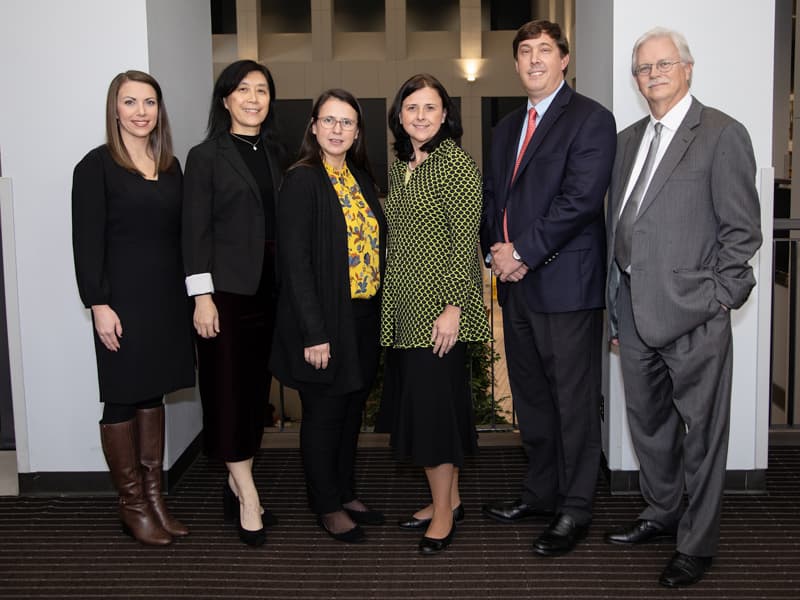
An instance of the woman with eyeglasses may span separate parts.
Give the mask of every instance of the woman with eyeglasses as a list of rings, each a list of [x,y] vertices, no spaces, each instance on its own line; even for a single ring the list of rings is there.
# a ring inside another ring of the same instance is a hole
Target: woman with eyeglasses
[[[366,539],[361,525],[380,525],[385,520],[382,513],[369,509],[357,496],[354,479],[354,462],[363,409],[376,373],[379,351],[378,337],[386,226],[366,152],[365,129],[361,107],[351,93],[340,89],[327,90],[314,102],[297,161],[290,167],[282,185],[278,206],[278,249],[280,278],[276,332],[271,361],[272,370],[281,382],[299,391],[302,405],[301,450],[310,508],[317,516],[317,524],[334,539],[355,544]]]
[[[274,114],[275,86],[269,69],[253,60],[239,60],[224,68],[217,79],[212,93],[206,140],[189,151],[184,182],[184,214],[183,241],[187,293],[194,298],[194,324],[197,335],[198,378],[203,410],[203,442],[206,455],[225,462],[229,474],[222,487],[224,519],[236,523],[241,542],[258,547],[266,541],[265,527],[277,522],[274,515],[262,508],[253,476],[253,461],[261,443],[266,418],[271,380],[268,364],[274,322],[275,202],[281,178],[280,145],[277,140]]]

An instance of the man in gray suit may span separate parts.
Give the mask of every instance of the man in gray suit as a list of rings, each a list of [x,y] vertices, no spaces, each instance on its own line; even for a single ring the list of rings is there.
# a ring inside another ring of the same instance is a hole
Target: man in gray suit
[[[732,370],[732,336],[729,310],[742,306],[756,282],[748,262],[761,244],[759,203],[755,186],[755,159],[746,128],[727,115],[701,104],[689,94],[694,60],[682,35],[659,27],[644,34],[633,48],[632,72],[651,114],[620,133],[609,192],[607,225],[609,246],[608,310],[611,341],[619,346],[631,435],[640,465],[639,484],[647,506],[634,523],[606,533],[606,542],[637,545],[660,537],[677,537],[677,549],[658,580],[664,586],[690,585],[700,580],[717,552],[728,443]],[[683,507],[684,484],[689,506]]]

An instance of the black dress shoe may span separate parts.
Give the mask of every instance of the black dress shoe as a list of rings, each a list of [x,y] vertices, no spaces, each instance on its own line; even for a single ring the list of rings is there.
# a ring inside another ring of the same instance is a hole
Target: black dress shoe
[[[418,519],[412,516],[411,517],[398,521],[398,525],[401,529],[410,530],[417,530],[425,528],[430,524],[432,518]],[[459,504],[453,511],[454,522],[461,524],[465,518],[465,512],[463,507],[463,503]]]
[[[684,554],[679,552],[675,552],[659,578],[659,583],[664,586],[669,587],[678,587],[691,585],[701,580],[705,572],[711,565],[712,561],[712,557],[698,557]]]
[[[440,539],[423,536],[418,546],[420,554],[427,556],[438,554],[444,550],[452,541],[455,532],[456,526],[455,521],[446,537]]]
[[[345,510],[350,517],[356,524],[363,525],[383,525],[385,522],[385,517],[382,512],[374,510],[358,511],[345,508]]]
[[[329,536],[338,541],[349,543],[360,543],[366,540],[366,535],[363,529],[357,524],[352,528],[343,532],[336,533],[328,529],[323,521],[322,517],[318,517],[317,522],[318,526],[324,530]]]
[[[545,509],[538,508],[525,503],[520,499],[517,500],[498,502],[483,505],[482,510],[482,514],[502,523],[514,523],[526,518],[533,517],[553,517],[553,511]]]
[[[660,523],[653,521],[641,519],[630,525],[614,529],[608,532],[604,536],[604,540],[609,543],[620,544],[640,544],[659,539],[675,539],[676,535],[675,530],[663,527]]]
[[[239,521],[240,517],[240,504],[238,498],[231,489],[227,481],[223,485],[223,503],[224,521],[227,523],[235,523]],[[269,527],[277,525],[278,521],[277,517],[269,509],[262,507],[262,523],[264,527]]]
[[[565,554],[573,550],[579,541],[585,538],[588,532],[589,524],[578,525],[572,517],[562,513],[555,517],[541,535],[534,542],[533,549],[537,554],[545,556],[556,556]]]

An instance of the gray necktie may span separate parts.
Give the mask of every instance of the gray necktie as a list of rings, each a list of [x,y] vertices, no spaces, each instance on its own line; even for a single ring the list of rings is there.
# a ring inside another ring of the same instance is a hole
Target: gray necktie
[[[615,258],[618,265],[623,271],[628,269],[631,263],[631,253],[633,228],[655,161],[658,149],[662,127],[662,123],[658,122],[654,124],[655,134],[650,143],[644,164],[619,219],[615,235]]]

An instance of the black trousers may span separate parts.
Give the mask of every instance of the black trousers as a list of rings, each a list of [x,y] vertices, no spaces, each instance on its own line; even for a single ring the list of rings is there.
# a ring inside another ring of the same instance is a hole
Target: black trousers
[[[522,441],[528,458],[528,467],[523,483],[522,500],[534,506],[567,514],[581,524],[591,521],[593,499],[601,458],[600,406],[601,402],[602,315],[601,309],[558,313],[536,313],[527,308],[522,288],[512,285],[503,311],[506,357],[514,407],[517,413]]]
[[[378,300],[353,300],[354,324],[359,355],[339,360],[359,361],[364,387],[346,394],[330,395],[318,388],[299,390],[302,407],[302,419],[300,437],[301,451],[310,509],[318,515],[341,510],[343,504],[356,499],[354,468],[358,437],[362,421],[362,413],[376,373],[380,351],[378,333],[380,313]]]

